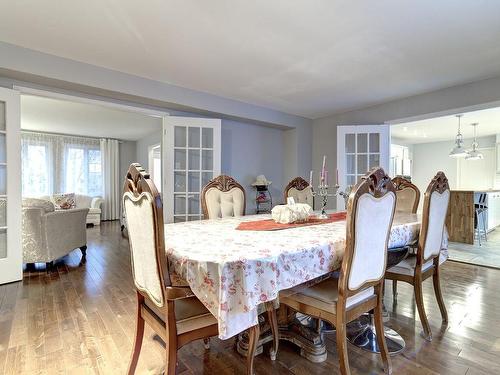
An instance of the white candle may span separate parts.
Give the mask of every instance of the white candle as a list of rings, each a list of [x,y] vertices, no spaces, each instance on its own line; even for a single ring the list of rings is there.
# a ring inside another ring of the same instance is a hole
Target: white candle
[[[325,184],[328,185],[328,171],[325,171],[325,178],[324,176],[325,180]]]
[[[311,170],[310,173],[309,182],[309,184],[312,188],[313,182],[313,170]]]
[[[322,171],[323,176],[325,171],[326,165],[326,155],[324,155],[323,158]]]

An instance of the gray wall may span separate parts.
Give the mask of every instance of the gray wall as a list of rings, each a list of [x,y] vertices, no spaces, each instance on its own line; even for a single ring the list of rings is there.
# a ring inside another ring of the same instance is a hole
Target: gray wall
[[[282,193],[285,182],[284,177],[284,130],[256,125],[224,120],[222,124],[222,157],[221,172],[232,176],[238,180],[246,190],[247,200],[247,213],[255,213],[255,191],[251,185],[255,180],[257,175],[264,174],[268,180],[273,181],[270,190],[273,197],[273,204],[282,203]]]
[[[335,170],[337,166],[336,154],[337,150],[337,125],[363,125],[393,123],[403,119],[410,121],[418,119],[435,117],[448,114],[500,105],[500,77],[485,80],[453,87],[429,93],[406,98],[362,109],[347,112],[319,119],[314,120],[313,124],[312,159],[312,164],[315,169],[319,168],[323,154],[327,156],[331,170]],[[331,207],[335,207],[333,198],[329,203]]]
[[[159,130],[141,139],[137,140],[136,153],[136,162],[140,163],[145,169],[149,169],[149,157],[148,153],[151,146],[156,145],[161,143],[161,139],[162,131],[160,128]]]
[[[137,153],[136,148],[136,141],[124,141],[119,144],[119,160],[120,180],[124,179],[130,164],[136,161],[136,157]]]
[[[230,120],[222,120],[221,133],[221,172],[232,176],[240,182],[247,192],[247,213],[253,213],[255,209],[254,199],[255,191],[251,185],[257,175],[264,174],[268,180],[273,181],[270,188],[274,204],[282,202],[282,191],[288,180],[284,178],[285,153],[284,148],[286,130]],[[148,164],[148,151],[150,146],[161,142],[161,130],[137,141],[136,154],[136,160],[147,168]]]

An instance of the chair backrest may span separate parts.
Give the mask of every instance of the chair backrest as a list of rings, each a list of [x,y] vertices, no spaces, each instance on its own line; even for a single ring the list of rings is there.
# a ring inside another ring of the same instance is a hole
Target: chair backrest
[[[417,253],[417,257],[421,264],[432,258],[439,256],[442,244],[445,221],[447,213],[450,197],[450,189],[447,178],[443,172],[438,172],[428,186],[424,196],[424,203],[422,216],[422,220]]]
[[[203,187],[201,198],[202,211],[205,219],[210,219],[239,216],[244,216],[246,203],[245,202],[245,189],[233,178],[226,175],[221,175],[211,180],[211,181]]]
[[[284,199],[285,205],[288,197],[293,197],[296,203],[304,203],[309,204],[314,209],[314,200],[312,187],[310,185],[304,178],[300,177],[296,177],[290,181],[284,190]]]
[[[165,251],[164,240],[163,210],[161,197],[149,175],[138,163],[130,164],[124,183],[123,205],[126,218],[130,249],[134,283],[138,291],[159,307],[163,306],[165,302],[165,288],[171,285],[168,267],[168,263]]]
[[[346,247],[342,265],[342,270],[339,287],[341,293],[346,297],[353,294],[357,291],[376,284],[384,277],[387,257],[387,247],[395,210],[396,198],[395,188],[391,181],[382,168],[374,168],[366,174],[350,193],[347,207],[346,230]]]
[[[411,213],[416,213],[419,204],[420,198],[420,192],[417,186],[412,183],[406,179],[398,176],[392,179],[396,189],[396,211],[406,212]]]

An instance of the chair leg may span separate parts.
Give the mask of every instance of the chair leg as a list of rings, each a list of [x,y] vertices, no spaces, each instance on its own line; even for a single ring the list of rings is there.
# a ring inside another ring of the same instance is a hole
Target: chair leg
[[[127,374],[130,375],[134,375],[137,365],[142,345],[144,333],[145,322],[141,315],[141,306],[143,298],[139,293],[138,295],[137,311],[136,332],[135,339],[130,362]]]
[[[350,369],[348,359],[347,344],[346,331],[346,327],[345,318],[337,317],[337,319],[343,320],[337,322],[336,331],[336,337],[337,349],[339,358],[340,372],[343,375],[350,375]]]
[[[380,349],[381,354],[385,372],[387,374],[392,374],[392,363],[389,354],[386,341],[384,334],[384,330],[382,312],[382,299],[381,295],[378,299],[378,304],[374,311],[374,318],[375,328],[377,336],[378,345]]]
[[[273,346],[270,352],[270,357],[272,361],[276,360],[279,344],[279,334],[277,318],[276,311],[274,307],[274,302],[266,302],[265,306],[267,311],[269,323],[270,323],[273,340]]]
[[[260,327],[258,322],[256,325],[249,328],[249,339],[247,357],[247,375],[254,375],[254,370],[253,366],[255,354],[257,348],[260,335]]]
[[[87,246],[85,245],[81,247],[80,248],[82,255],[83,258],[86,258]]]
[[[211,349],[210,348],[210,338],[204,338],[203,340],[204,344],[204,348],[207,350]]]
[[[423,281],[421,277],[417,275],[414,280],[414,290],[417,308],[421,323],[423,327],[423,337],[428,341],[432,341],[432,334],[428,320],[426,314],[424,306],[423,297],[423,292],[422,285]]]
[[[392,284],[393,286],[393,299],[395,303],[397,299],[397,280],[393,280]]]
[[[165,371],[165,375],[175,375],[176,373],[177,361],[177,348],[175,347],[170,348],[170,346],[167,342],[166,349],[166,358]]]
[[[435,268],[433,276],[433,283],[435,294],[440,310],[442,318],[443,323],[448,323],[448,316],[445,304],[442,295],[440,284],[440,274],[439,265],[435,266]]]
[[[487,243],[487,229],[486,225],[487,211],[483,211],[482,213],[483,221],[482,219],[483,223],[484,238]]]

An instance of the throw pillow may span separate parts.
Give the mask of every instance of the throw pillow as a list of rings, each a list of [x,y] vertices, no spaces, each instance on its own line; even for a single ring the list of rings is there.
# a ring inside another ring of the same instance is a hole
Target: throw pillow
[[[68,193],[66,194],[54,194],[53,197],[53,201],[55,205],[56,209],[62,210],[76,208],[75,198],[75,194],[73,193]]]

